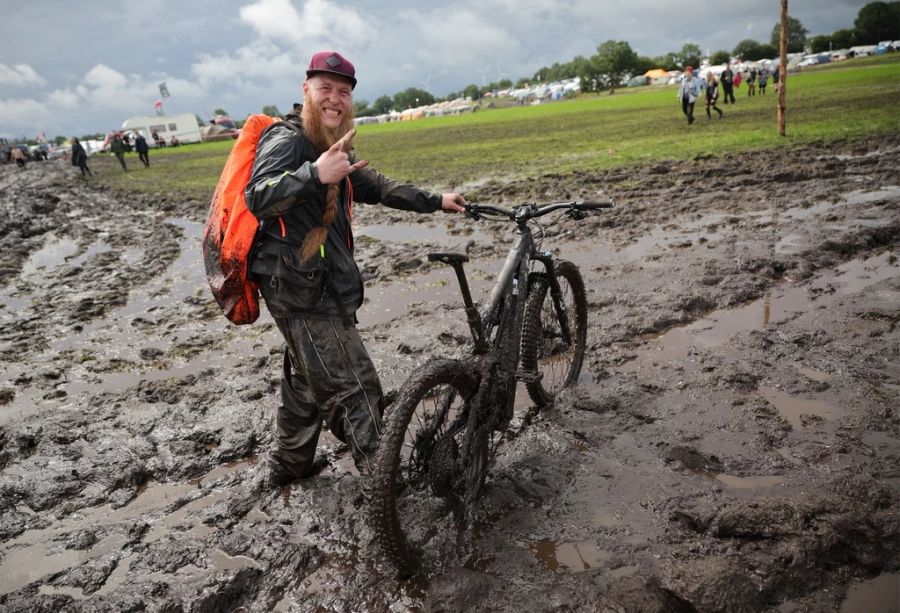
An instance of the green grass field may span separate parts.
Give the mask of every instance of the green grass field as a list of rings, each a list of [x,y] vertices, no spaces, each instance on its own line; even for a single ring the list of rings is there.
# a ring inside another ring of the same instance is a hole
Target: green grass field
[[[673,86],[656,86],[617,90],[615,95],[583,95],[573,100],[536,105],[483,110],[466,115],[360,127],[355,143],[358,155],[389,176],[439,188],[462,187],[493,178],[515,180],[546,174],[590,170],[668,159],[683,159],[701,155],[717,156],[735,152],[866,137],[881,134],[900,134],[900,53],[827,65],[788,76],[786,137],[778,136],[776,126],[777,93],[771,82],[765,96],[748,97],[745,84],[736,91],[736,105],[719,105],[727,116],[722,120],[705,118],[705,99],[697,101],[697,122],[688,128]],[[207,201],[232,143],[220,142],[150,152],[151,168],[143,169],[134,153],[126,156],[131,172],[123,174],[114,159],[106,155],[91,157],[91,163],[99,172],[96,181],[117,190],[150,192]]]

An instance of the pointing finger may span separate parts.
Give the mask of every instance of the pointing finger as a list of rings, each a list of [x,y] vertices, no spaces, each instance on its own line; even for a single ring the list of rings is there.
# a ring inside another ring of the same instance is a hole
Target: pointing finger
[[[352,141],[356,133],[356,129],[350,129],[336,144],[341,144],[341,150],[348,153],[352,150]]]

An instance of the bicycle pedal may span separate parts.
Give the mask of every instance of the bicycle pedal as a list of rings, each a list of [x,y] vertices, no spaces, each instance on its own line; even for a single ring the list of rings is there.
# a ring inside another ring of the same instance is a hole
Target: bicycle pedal
[[[515,375],[516,380],[526,383],[536,383],[541,381],[543,377],[543,373],[536,371],[532,371],[518,370]]]

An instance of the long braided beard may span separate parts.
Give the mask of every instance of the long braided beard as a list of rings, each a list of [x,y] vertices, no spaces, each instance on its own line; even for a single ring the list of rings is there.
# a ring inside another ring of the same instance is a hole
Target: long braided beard
[[[320,155],[326,151],[354,127],[352,108],[342,115],[341,123],[335,129],[322,124],[320,107],[307,95],[301,113],[301,119],[305,135]],[[300,262],[304,263],[310,260],[319,252],[320,246],[324,244],[327,236],[327,227],[333,223],[337,215],[339,194],[339,184],[329,184],[327,188],[326,201],[326,208],[323,214],[321,225],[308,233],[300,249]]]

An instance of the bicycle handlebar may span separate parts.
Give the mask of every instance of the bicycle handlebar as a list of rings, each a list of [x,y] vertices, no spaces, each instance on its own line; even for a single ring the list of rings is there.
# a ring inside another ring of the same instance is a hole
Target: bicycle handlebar
[[[492,205],[486,205],[475,203],[466,203],[464,206],[466,210],[466,215],[473,219],[479,219],[483,216],[492,216],[503,217],[522,223],[534,218],[542,216],[558,210],[568,210],[571,217],[580,218],[588,211],[612,208],[616,203],[611,199],[605,202],[585,201],[576,201],[553,203],[542,205],[534,203],[525,203],[509,208]]]

